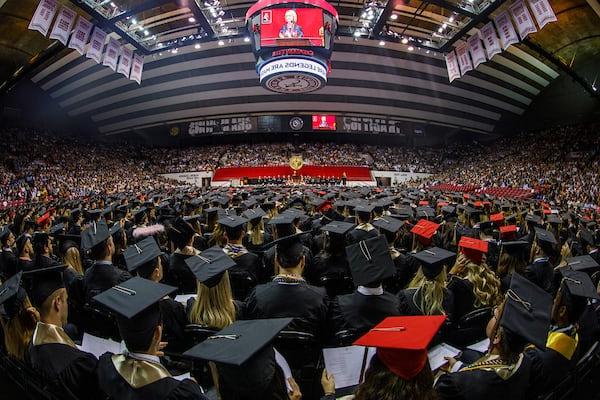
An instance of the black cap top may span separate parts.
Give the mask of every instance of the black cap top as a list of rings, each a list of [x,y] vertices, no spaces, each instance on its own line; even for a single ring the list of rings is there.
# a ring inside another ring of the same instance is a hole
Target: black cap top
[[[103,219],[99,221],[90,223],[86,229],[82,232],[81,237],[81,246],[83,250],[88,250],[97,245],[101,243],[110,237],[110,232],[106,223]]]
[[[374,211],[375,206],[371,204],[359,204],[361,205],[357,205],[355,209],[356,212],[365,213],[370,213]]]
[[[558,243],[552,232],[539,228],[535,228],[536,239],[541,242],[545,242],[551,245],[555,245]]]
[[[419,206],[421,207],[417,207],[417,209],[416,214],[417,218],[432,218],[436,216],[435,214],[435,210],[433,208],[426,206]]]
[[[355,226],[354,224],[347,222],[337,221],[333,221],[321,227],[320,229],[334,234],[344,235],[354,228]]]
[[[230,365],[241,366],[252,357],[272,341],[274,337],[292,321],[292,318],[277,318],[275,319],[264,319],[237,321],[217,333],[184,353],[184,356],[199,359],[217,362]]]
[[[449,205],[445,206],[444,205],[441,209],[442,212],[445,213],[451,214],[455,213],[456,209],[456,207]]]
[[[269,220],[268,225],[287,225],[292,224],[295,218],[294,215],[286,213],[287,214],[281,214]]]
[[[535,284],[531,282],[517,273],[513,273],[510,288],[507,292],[506,297],[506,302],[502,316],[501,315],[500,325],[513,334],[535,345],[541,349],[545,348],[548,331],[550,326],[551,310],[553,301],[552,296]]]
[[[398,232],[403,225],[404,225],[404,221],[395,218],[387,217],[382,217],[377,219],[372,223],[374,226],[389,232],[394,233]]]
[[[438,247],[434,247],[422,251],[412,255],[415,258],[421,263],[423,273],[425,277],[431,280],[438,276],[442,272],[443,266],[449,264],[456,255],[457,254]]]
[[[225,227],[235,229],[241,227],[249,221],[246,218],[234,215],[229,215],[221,218],[217,221],[220,225],[225,226]]]
[[[379,282],[394,275],[395,273],[395,267],[388,248],[387,242],[383,236],[379,236],[366,240],[362,241],[346,247],[346,254],[352,275],[353,280],[356,285],[367,285]]]
[[[6,225],[1,228],[0,229],[0,240],[4,240],[10,234],[11,230],[10,230],[8,225]]]
[[[267,215],[265,211],[262,208],[258,207],[259,208],[254,208],[246,210],[242,214],[243,217],[250,221],[256,220],[262,218],[262,217]]]
[[[525,219],[527,222],[531,222],[536,225],[542,225],[542,218],[539,216],[532,214],[527,214],[525,218]]]
[[[581,241],[584,246],[590,245],[594,245],[594,237],[593,233],[589,230],[585,229],[580,231],[580,237]]]
[[[600,299],[598,295],[595,287],[589,275],[584,272],[573,270],[567,267],[568,268],[561,268],[560,271],[562,275],[562,282],[571,295],[579,297],[595,299]]]
[[[21,279],[23,272],[20,271],[3,283],[0,287],[0,303],[2,315],[5,315],[8,319],[12,319],[19,311],[27,295],[25,291],[21,286]]]
[[[58,265],[30,270],[25,273],[29,281],[29,287],[28,294],[33,305],[38,308],[43,304],[45,300],[57,290],[65,287],[62,273],[66,267],[65,265],[59,264]]]
[[[567,266],[576,271],[584,271],[590,269],[600,267],[600,264],[597,263],[594,258],[589,255],[584,255],[582,256],[574,257],[567,259]]]
[[[557,225],[562,223],[562,218],[560,218],[560,216],[556,214],[549,214],[546,218],[546,219],[548,223]]]
[[[162,254],[163,254],[156,242],[154,238],[150,236],[126,248],[124,252],[124,256],[127,269],[131,272],[135,270],[142,265],[154,260]]]
[[[63,233],[65,229],[65,227],[64,223],[60,223],[51,227],[48,232],[49,232],[50,235],[55,235]]]
[[[502,242],[501,246],[503,251],[515,257],[521,257],[526,255],[528,251],[529,246],[529,242],[525,241],[509,241],[507,242]]]
[[[197,280],[209,287],[215,287],[220,281],[222,276],[226,270],[236,265],[236,262],[224,252],[222,248],[218,246],[214,246],[203,251],[199,254],[185,259],[186,264],[194,274]]]

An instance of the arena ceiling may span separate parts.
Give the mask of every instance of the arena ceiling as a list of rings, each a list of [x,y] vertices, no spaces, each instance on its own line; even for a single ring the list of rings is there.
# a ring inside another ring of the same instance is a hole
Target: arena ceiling
[[[245,39],[244,14],[255,1],[239,0],[61,0],[132,48],[146,56],[142,86],[138,85],[26,28],[37,4],[37,0],[0,0],[0,90],[7,91],[21,78],[30,79],[49,94],[71,117],[92,122],[104,134],[205,116],[318,111],[392,116],[488,133],[516,121],[533,100],[560,74],[568,74],[592,95],[597,95],[600,60],[600,6],[597,0],[562,0],[550,1],[558,20],[449,85],[442,53],[474,32],[509,3],[502,0],[430,0],[388,1],[354,0],[331,2],[340,14],[340,24],[332,61],[332,72],[327,88],[311,94],[281,95],[268,92],[260,87],[254,67],[254,58]]]

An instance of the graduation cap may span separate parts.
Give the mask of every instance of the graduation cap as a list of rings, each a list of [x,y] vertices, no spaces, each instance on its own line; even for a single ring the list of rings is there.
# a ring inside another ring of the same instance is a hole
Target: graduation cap
[[[535,233],[537,241],[541,243],[539,244],[545,243],[553,246],[554,245],[558,244],[558,243],[555,237],[552,232],[539,228],[535,227]]]
[[[121,225],[118,221],[114,223],[113,224],[109,230],[109,233],[111,236],[114,235],[122,230],[122,226]]]
[[[483,211],[479,209],[474,208],[470,206],[465,206],[464,209],[464,213],[470,217],[473,216],[477,216],[483,213]]]
[[[333,234],[344,235],[354,228],[356,226],[353,224],[348,222],[338,221],[333,221],[319,228],[323,231],[329,232]]]
[[[384,230],[390,233],[395,233],[399,231],[404,224],[404,221],[393,218],[386,217],[382,217],[377,219],[372,223],[374,226]]]
[[[4,225],[0,230],[0,240],[3,240],[7,238],[11,232],[8,225]]]
[[[597,291],[589,275],[581,271],[576,271],[568,267],[566,268],[559,268],[562,275],[562,282],[570,294],[573,296],[584,298],[595,299],[600,300],[600,296],[598,296]]]
[[[34,247],[38,245],[46,245],[50,237],[47,232],[35,232],[32,236],[31,242]]]
[[[441,248],[433,247],[411,255],[421,263],[423,273],[425,277],[431,280],[438,276],[442,270],[444,265],[449,264],[452,259],[456,256],[456,254]]]
[[[32,269],[24,273],[26,275],[29,282],[28,294],[33,305],[39,309],[48,297],[57,290],[65,287],[62,273],[67,266],[60,264],[49,266],[50,267]]]
[[[500,237],[502,239],[506,239],[511,238],[516,236],[518,229],[516,225],[505,225],[507,226],[503,226],[499,227]]]
[[[417,207],[416,214],[416,218],[422,217],[427,218],[431,218],[435,217],[436,214],[434,209],[430,207]]]
[[[276,252],[278,260],[283,268],[294,266],[298,260],[304,253],[304,246],[301,238],[311,233],[309,232],[301,232],[282,237],[267,244],[262,248],[265,250],[274,246],[276,246]]]
[[[581,241],[584,246],[589,245],[594,245],[594,240],[593,233],[589,230],[585,229],[580,231],[580,237]]]
[[[552,296],[535,284],[531,282],[517,273],[513,273],[510,287],[506,294],[506,301],[500,321],[500,325],[510,334],[515,335],[523,339],[526,343],[531,343],[541,349],[545,348],[547,338],[551,320],[551,310],[553,302]]]
[[[232,215],[228,216],[225,216],[220,219],[216,222],[228,229],[236,230],[240,228],[249,221],[246,218],[238,216]]]
[[[526,221],[529,222],[533,223],[533,224],[541,226],[542,224],[542,219],[540,216],[533,214],[527,214],[525,218]]]
[[[466,255],[470,260],[479,265],[482,261],[483,254],[487,254],[488,250],[488,242],[481,240],[465,236],[462,236],[459,242],[458,246],[462,254]]]
[[[268,225],[289,225],[293,224],[295,217],[296,216],[289,213],[282,213],[284,214],[280,214],[273,218],[269,220]]]
[[[405,380],[411,380],[421,372],[427,363],[428,359],[428,353],[427,348],[445,321],[446,316],[401,316],[399,317],[388,317],[378,324],[366,334],[354,342],[353,345],[377,348],[377,356],[386,367],[394,374]]]
[[[2,315],[6,316],[9,320],[16,316],[19,312],[27,295],[26,291],[21,287],[21,279],[24,272],[20,271],[4,282],[0,287],[0,306],[2,306]]]
[[[504,220],[505,219],[503,213],[494,213],[496,214],[491,214],[489,219],[492,223],[501,224]]]
[[[138,242],[126,248],[123,254],[128,271],[132,272],[144,265],[154,260],[158,257],[163,254],[158,245],[153,237],[149,236]]]
[[[274,318],[272,319],[239,320],[213,335],[208,337],[206,340],[186,351],[183,355],[194,359],[200,359],[235,366],[242,366],[267,346],[279,332],[289,325],[293,318]]]
[[[375,207],[374,205],[370,204],[360,204],[355,207],[355,212],[360,213],[367,214],[372,213]]]
[[[64,232],[65,227],[64,223],[60,223],[53,226],[49,229],[48,233],[52,236],[62,233]]]
[[[214,246],[201,252],[200,254],[189,257],[184,260],[186,264],[194,274],[197,280],[209,287],[214,287],[220,282],[221,278],[226,270],[236,265],[236,262],[224,252],[222,248],[218,246]]]
[[[364,240],[346,247],[346,254],[349,264],[353,280],[356,285],[367,285],[379,282],[394,275],[395,273],[395,267],[389,251],[387,242],[383,236],[379,236],[366,240]]]
[[[88,250],[101,243],[110,237],[110,231],[105,221],[102,220],[97,222],[93,222],[82,232],[81,237],[81,246],[83,250]]]
[[[450,214],[454,214],[456,210],[456,207],[448,205],[446,205],[441,208],[442,213]]]
[[[506,242],[502,242],[501,247],[503,252],[505,252],[514,257],[521,257],[526,256],[528,252],[529,242],[525,241],[508,241]]]
[[[440,225],[434,222],[424,219],[418,220],[418,223],[411,228],[411,233],[412,233],[424,239],[429,240],[431,239],[439,227]]]
[[[584,255],[582,256],[574,257],[567,259],[567,266],[576,271],[583,271],[592,269],[600,267],[594,258],[589,255]]]
[[[248,220],[248,221],[252,221],[260,219],[268,214],[261,208],[259,207],[257,208],[252,208],[247,210],[242,213],[242,216]]]
[[[556,214],[551,214],[546,217],[547,223],[557,225],[562,224],[562,218],[560,218],[560,216]]]

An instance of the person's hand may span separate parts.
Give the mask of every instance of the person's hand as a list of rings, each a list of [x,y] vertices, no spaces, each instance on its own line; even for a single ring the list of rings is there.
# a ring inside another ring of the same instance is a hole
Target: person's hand
[[[325,395],[331,395],[335,394],[335,384],[334,377],[332,374],[328,374],[326,369],[324,369],[322,374],[321,383],[323,390]]]
[[[289,377],[288,380],[289,385],[292,389],[288,391],[288,396],[290,400],[299,400],[302,398],[302,394],[298,385],[293,377]]]
[[[457,363],[457,360],[453,357],[444,357],[445,361],[446,359],[447,361],[446,367],[448,372],[452,370],[453,366]]]
[[[168,343],[169,342],[160,342],[158,346],[158,350],[156,355],[160,357],[164,356],[164,352],[162,350],[167,347]]]

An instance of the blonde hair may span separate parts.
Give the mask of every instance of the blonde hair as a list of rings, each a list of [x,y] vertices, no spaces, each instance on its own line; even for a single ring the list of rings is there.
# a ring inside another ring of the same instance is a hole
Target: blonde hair
[[[221,247],[223,247],[227,242],[225,238],[225,232],[221,225],[217,224],[213,230],[213,234],[209,242],[210,245],[217,245]]]
[[[408,286],[408,288],[416,288],[415,296],[420,292],[420,303],[417,305],[421,311],[423,315],[446,315],[446,312],[443,307],[443,303],[445,292],[447,274],[446,271],[446,267],[444,266],[441,271],[434,279],[430,280],[423,274],[422,267],[420,267],[417,273]]]
[[[10,319],[0,318],[1,323],[4,334],[4,340],[7,353],[11,356],[19,360],[23,361],[27,349],[31,340],[37,321],[39,321],[39,315],[35,312],[33,319],[31,313],[27,310],[32,307],[32,305],[28,297],[25,297],[22,305],[17,315]]]
[[[473,284],[473,292],[475,299],[475,307],[491,307],[499,304],[502,300],[500,292],[500,281],[496,275],[489,269],[485,263],[479,264],[474,263],[467,257],[463,254],[459,254],[450,274],[465,278]]]
[[[70,247],[66,252],[63,258],[64,264],[73,269],[79,274],[82,275],[84,273],[81,259],[79,251],[76,247]]]
[[[248,233],[250,237],[251,244],[256,245],[262,245],[264,242],[264,222],[262,218],[261,218],[258,223],[254,223],[250,221],[251,228]]]
[[[290,15],[293,17],[293,22],[296,23],[297,21],[297,14],[294,10],[290,9],[285,12],[285,16],[286,20],[289,14]]]
[[[197,296],[190,312],[189,318],[191,323],[207,326],[213,328],[222,329],[234,322],[236,313],[231,290],[228,272],[226,271],[217,285],[213,287],[209,287],[198,281],[197,284]]]

